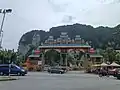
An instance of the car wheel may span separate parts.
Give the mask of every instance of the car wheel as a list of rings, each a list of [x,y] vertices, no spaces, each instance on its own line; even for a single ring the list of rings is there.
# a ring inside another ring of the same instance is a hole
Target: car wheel
[[[19,72],[16,74],[19,76],[21,76],[21,73]]]
[[[120,80],[120,77],[118,77],[116,78]]]
[[[62,74],[62,72],[59,73]]]
[[[25,76],[25,74],[22,74],[22,76]]]
[[[2,72],[0,72],[0,76],[1,74],[3,77],[4,73]]]

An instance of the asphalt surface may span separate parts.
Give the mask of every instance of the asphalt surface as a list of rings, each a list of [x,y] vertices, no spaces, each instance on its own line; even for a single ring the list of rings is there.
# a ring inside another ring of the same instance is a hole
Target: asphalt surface
[[[46,72],[32,72],[31,74],[31,72],[26,76],[19,77],[19,80],[11,81],[4,81],[0,82],[0,90],[120,90],[120,80],[115,79],[117,78],[111,77],[103,77],[101,78],[96,75],[85,74],[82,72],[69,72],[65,74],[49,74]]]

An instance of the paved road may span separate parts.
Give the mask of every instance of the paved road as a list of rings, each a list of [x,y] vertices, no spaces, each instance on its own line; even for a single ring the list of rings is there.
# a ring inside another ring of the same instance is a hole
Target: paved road
[[[0,90],[120,90],[120,80],[116,80],[116,79],[112,77],[108,78],[108,77],[99,78],[98,76],[94,75],[85,74],[81,72],[70,72],[66,74],[61,75],[55,74],[41,73],[37,73],[33,72],[35,73],[29,73],[27,76],[19,77],[21,79],[14,81],[0,82]]]

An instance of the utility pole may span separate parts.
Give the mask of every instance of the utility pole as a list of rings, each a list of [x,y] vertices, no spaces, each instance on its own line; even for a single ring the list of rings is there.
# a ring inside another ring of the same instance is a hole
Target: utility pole
[[[44,67],[45,61],[44,56],[44,52],[42,52],[42,71],[44,71]]]
[[[0,13],[4,14],[3,15],[2,24],[1,22],[0,31],[0,50],[2,48],[2,44],[3,34],[3,27],[5,19],[6,13],[11,13],[12,11],[12,9],[0,9]]]
[[[67,65],[68,61],[67,63],[68,55],[66,52],[65,64],[66,64],[66,69],[67,67]]]
[[[10,78],[11,68],[11,62],[9,58],[9,76]]]

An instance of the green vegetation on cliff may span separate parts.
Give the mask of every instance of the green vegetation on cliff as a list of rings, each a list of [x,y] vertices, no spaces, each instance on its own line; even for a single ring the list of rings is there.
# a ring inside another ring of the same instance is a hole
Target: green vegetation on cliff
[[[68,32],[68,34],[70,38],[74,38],[75,35],[81,35],[81,38],[85,39],[87,41],[92,41],[92,46],[96,48],[102,48],[104,49],[109,46],[115,48],[116,48],[120,47],[120,28],[119,30],[120,25],[117,26],[113,28],[100,26],[100,27],[95,28],[89,25],[75,24],[71,25],[67,25],[63,26],[53,27],[47,32],[46,32],[42,30],[33,30],[24,34],[21,38],[19,42],[19,44],[21,43],[25,43],[23,44],[27,45],[32,43],[32,38],[35,33],[39,34],[40,36],[40,41],[41,39],[40,43],[45,41],[48,37],[49,36],[51,35],[55,37],[53,38],[57,38],[59,37],[61,32]],[[26,40],[22,41],[23,37]]]

